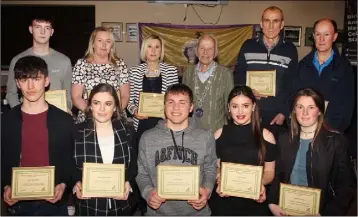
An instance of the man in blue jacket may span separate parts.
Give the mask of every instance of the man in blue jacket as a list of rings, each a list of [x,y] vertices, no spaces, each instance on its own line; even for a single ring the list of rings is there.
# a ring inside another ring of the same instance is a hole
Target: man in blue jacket
[[[285,120],[288,118],[289,108],[287,100],[291,89],[292,82],[294,79],[297,68],[298,56],[296,47],[290,42],[284,40],[280,35],[280,33],[284,26],[284,16],[282,10],[274,5],[264,10],[260,24],[262,29],[263,35],[256,39],[250,39],[245,41],[240,51],[234,72],[234,79],[235,85],[246,84],[246,79],[247,71],[259,71],[276,70],[276,93],[274,97],[271,97],[259,94],[256,90],[253,90],[258,102],[262,119],[262,123],[264,127],[269,129],[277,137],[278,132],[281,130]]]
[[[354,76],[352,67],[348,60],[343,56],[340,55],[338,50],[334,45],[334,43],[337,38],[337,25],[334,20],[326,19],[322,19],[315,22],[314,27],[314,35],[315,49],[300,61],[299,66],[296,85],[297,89],[308,87],[318,90],[324,97],[327,106],[325,113],[325,121],[329,128],[343,132],[350,126],[355,101],[354,94]]]

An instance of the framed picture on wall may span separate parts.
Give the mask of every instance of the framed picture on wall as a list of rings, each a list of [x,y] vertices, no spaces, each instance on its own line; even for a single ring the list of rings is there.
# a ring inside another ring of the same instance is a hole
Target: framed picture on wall
[[[262,31],[260,24],[255,24],[254,27],[254,36],[253,37],[257,39],[258,38],[263,34]]]
[[[137,23],[126,23],[126,42],[137,42],[138,32],[138,27]]]
[[[299,47],[301,44],[302,27],[294,26],[286,26],[288,27],[284,27],[284,39],[292,42],[295,46]]]
[[[313,27],[306,27],[305,32],[305,46],[310,46],[311,48],[314,44],[313,31]]]
[[[121,22],[102,22],[102,26],[110,29],[114,36],[115,42],[122,42],[123,40],[122,34],[123,30],[123,23]]]
[[[336,45],[338,46],[342,46],[344,41],[344,30],[342,29],[338,29],[337,34],[338,32],[338,36],[335,42]]]

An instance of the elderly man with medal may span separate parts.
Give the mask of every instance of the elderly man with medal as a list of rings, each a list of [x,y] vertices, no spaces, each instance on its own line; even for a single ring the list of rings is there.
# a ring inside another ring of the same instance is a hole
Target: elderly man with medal
[[[216,37],[210,34],[203,34],[198,40],[195,51],[199,61],[197,65],[189,66],[186,70],[183,76],[183,83],[189,86],[194,91],[194,110],[193,115],[196,122],[199,126],[212,132],[213,133],[220,128],[226,123],[225,110],[226,101],[229,94],[233,87],[233,75],[229,68],[219,65],[215,60],[218,53],[218,43]]]

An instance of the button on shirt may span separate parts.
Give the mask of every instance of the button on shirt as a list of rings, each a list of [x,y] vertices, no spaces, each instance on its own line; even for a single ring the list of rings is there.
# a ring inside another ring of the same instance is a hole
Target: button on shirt
[[[333,59],[333,56],[335,52],[334,51],[333,49],[332,52],[329,58],[321,64],[319,62],[317,56],[317,50],[314,55],[313,62],[312,62],[315,67],[317,70],[319,75],[320,75],[323,69],[330,64]]]

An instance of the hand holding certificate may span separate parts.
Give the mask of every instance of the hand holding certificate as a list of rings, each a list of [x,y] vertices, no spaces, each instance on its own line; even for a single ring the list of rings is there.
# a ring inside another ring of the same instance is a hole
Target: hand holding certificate
[[[67,103],[66,90],[53,90],[45,92],[45,100],[49,103],[61,109],[66,112],[67,112]]]
[[[55,166],[49,166],[47,167],[12,167],[12,185],[11,183],[12,190],[11,195],[11,199],[20,200],[35,200],[50,199],[54,197],[54,190]]]
[[[279,206],[283,209],[286,214],[291,215],[306,215],[310,216],[319,214],[320,199],[321,193],[321,189],[318,189],[293,185],[288,184],[280,183],[280,191]]]
[[[83,163],[82,189],[82,197],[102,197],[107,198],[120,197],[124,195],[124,191],[125,185],[124,183],[125,179],[125,169],[124,164],[107,164],[87,163]]]
[[[164,199],[183,200],[197,200],[199,197],[199,178],[200,166],[188,166],[166,165],[157,165],[157,191],[159,196]]]
[[[223,162],[221,164],[220,186],[220,190],[223,194],[231,196],[238,197],[249,198],[258,200],[260,197],[262,182],[263,166],[256,166],[240,164]]]
[[[142,116],[151,117],[156,117],[163,118],[164,116],[164,94],[152,93],[147,93],[141,92],[140,94],[138,110],[138,115]]]
[[[260,94],[268,96],[275,96],[276,92],[276,70],[273,70],[269,71],[247,71],[246,84],[246,85],[255,90]]]

